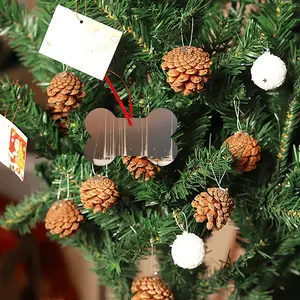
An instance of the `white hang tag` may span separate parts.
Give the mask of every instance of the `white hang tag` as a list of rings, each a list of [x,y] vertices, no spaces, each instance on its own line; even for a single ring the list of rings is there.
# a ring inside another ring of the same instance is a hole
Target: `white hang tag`
[[[0,162],[4,164],[8,168],[10,168],[23,182],[24,178],[25,166],[27,147],[27,137],[10,121],[6,118],[0,114],[0,134],[1,138],[0,149]]]
[[[113,57],[122,35],[122,32],[82,15],[75,12],[58,4],[54,13],[39,51],[40,53],[98,79],[103,80]]]

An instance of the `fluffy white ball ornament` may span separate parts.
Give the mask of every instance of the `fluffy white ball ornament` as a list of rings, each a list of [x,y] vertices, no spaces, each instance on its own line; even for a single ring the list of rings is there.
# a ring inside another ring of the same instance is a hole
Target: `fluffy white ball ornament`
[[[251,71],[252,80],[256,85],[262,89],[267,90],[274,89],[282,85],[284,81],[286,76],[287,70],[285,63],[278,57],[274,55],[267,51],[256,59],[252,66]]]
[[[184,231],[183,234],[177,236],[176,240],[174,242],[171,247],[172,247],[171,253],[175,264],[182,268],[187,269],[193,269],[197,267],[202,264],[205,256],[205,245],[203,240],[195,234]]]

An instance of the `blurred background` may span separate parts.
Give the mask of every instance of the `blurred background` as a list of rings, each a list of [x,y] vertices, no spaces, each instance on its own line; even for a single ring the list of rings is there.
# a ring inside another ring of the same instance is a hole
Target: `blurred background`
[[[33,300],[37,299],[48,300],[108,300],[112,298],[108,290],[98,284],[96,276],[91,270],[94,266],[84,259],[82,255],[77,250],[70,247],[62,249],[56,244],[49,241],[44,229],[44,224],[39,224],[31,235],[21,236],[14,232],[9,232],[0,227],[0,291],[1,299],[14,300]],[[27,195],[38,190],[42,190],[47,187],[35,177],[34,166],[37,160],[35,153],[28,153],[26,164],[25,181],[21,182],[10,170],[0,164],[0,212],[2,212],[7,204],[20,201]],[[205,262],[208,268],[208,276],[228,262],[236,260],[243,251],[236,243],[237,230],[233,224],[228,224],[222,230],[215,232],[207,242],[207,253]],[[7,74],[11,80],[19,80],[21,84],[27,83],[35,92],[37,103],[42,104],[46,103],[47,97],[39,88],[32,83],[32,78],[26,69],[20,66],[17,56],[9,48],[4,40],[0,38],[0,78]],[[151,259],[146,259],[140,263],[141,275],[150,275]],[[233,287],[232,284],[226,291],[222,291],[217,295],[212,295],[209,300],[226,299],[228,294]],[[19,2],[27,4],[30,11],[35,4],[35,0],[19,0]]]

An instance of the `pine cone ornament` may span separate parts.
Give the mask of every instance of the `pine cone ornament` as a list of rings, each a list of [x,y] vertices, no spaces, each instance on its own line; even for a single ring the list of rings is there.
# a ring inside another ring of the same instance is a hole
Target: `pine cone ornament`
[[[162,69],[168,71],[167,75],[169,76],[167,81],[175,92],[183,92],[185,96],[192,94],[194,91],[199,92],[203,89],[204,85],[208,80],[211,73],[210,67],[212,63],[208,53],[204,51],[200,48],[189,46],[187,47],[182,47],[176,48],[167,53],[163,58]]]
[[[82,90],[85,86],[80,80],[77,76],[70,72],[62,72],[53,77],[51,82],[47,89],[47,94],[49,97],[48,101],[47,108],[51,113],[54,120],[62,119],[66,120],[71,110],[78,107],[80,105],[81,101],[87,94]]]
[[[155,178],[156,173],[160,171],[160,168],[155,165],[150,161],[149,161],[147,157],[141,156],[123,156],[122,159],[123,164],[125,164],[129,172],[131,172],[133,176],[137,179],[139,179],[143,174],[145,179],[147,181],[151,178]]]
[[[131,289],[132,293],[135,293],[133,297],[132,296],[132,300],[140,300],[144,299],[153,300],[159,299],[164,300],[174,300],[174,297],[172,293],[168,287],[160,278],[156,277],[155,277],[146,276],[141,278],[134,281],[133,281]]]
[[[107,209],[109,209],[119,199],[120,195],[118,191],[118,188],[113,180],[103,176],[95,176],[82,183],[80,190],[81,198],[82,204],[83,202],[84,207],[88,209],[93,208],[93,212],[96,213],[100,212],[105,213]]]
[[[229,195],[227,191],[219,188],[208,188],[207,192],[203,192],[196,196],[192,203],[192,207],[196,208],[197,212],[193,215],[197,222],[202,223],[206,220],[208,221],[206,226],[208,230],[212,230],[213,228],[220,229],[226,224],[234,207],[234,201]]]
[[[49,209],[46,215],[45,222],[45,226],[48,231],[49,229],[51,234],[58,234],[61,238],[69,236],[77,231],[81,222],[85,219],[73,201],[64,199],[66,200],[61,200],[54,203]]]
[[[234,134],[226,139],[223,145],[225,146],[227,145],[235,161],[236,169],[240,172],[248,172],[256,168],[258,160],[259,162],[261,158],[260,152],[261,154],[261,149],[259,145],[257,140],[246,133],[246,132],[240,131]]]

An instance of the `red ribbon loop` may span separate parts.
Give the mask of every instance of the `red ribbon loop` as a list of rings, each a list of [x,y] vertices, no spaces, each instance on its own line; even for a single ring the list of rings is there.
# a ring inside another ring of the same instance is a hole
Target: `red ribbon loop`
[[[129,106],[129,114],[125,107],[120,97],[115,88],[110,80],[107,75],[105,75],[105,79],[111,90],[114,96],[121,108],[128,122],[129,126],[132,126],[132,122],[131,119],[133,116],[133,104],[132,99],[129,88],[128,87],[125,82],[119,75],[114,72],[110,70],[107,70],[111,73],[117,76],[124,84],[128,94]]]

